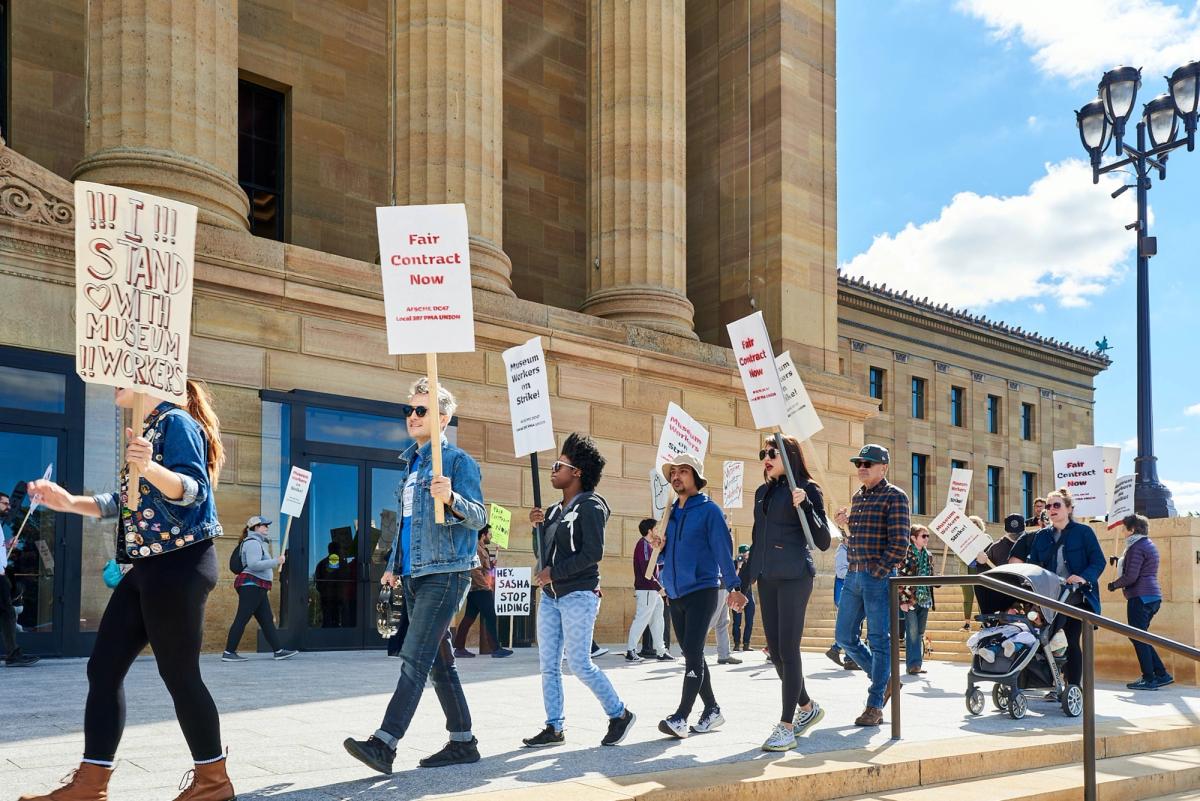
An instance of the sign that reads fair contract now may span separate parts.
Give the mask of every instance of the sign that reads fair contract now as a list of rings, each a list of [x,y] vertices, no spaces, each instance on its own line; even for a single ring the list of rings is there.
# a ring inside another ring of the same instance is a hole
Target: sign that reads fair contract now
[[[464,204],[443,204],[376,208],[389,354],[472,352],[475,348],[467,217]]]
[[[1090,446],[1053,451],[1055,476],[1054,487],[1067,487],[1072,497],[1074,515],[1078,518],[1104,516],[1109,512],[1106,497],[1107,481],[1104,470],[1103,448]]]
[[[497,616],[526,616],[530,614],[531,598],[531,567],[497,567],[495,571],[495,612]]]
[[[765,429],[785,425],[788,420],[783,390],[772,347],[761,311],[727,324],[727,329],[756,428]]]

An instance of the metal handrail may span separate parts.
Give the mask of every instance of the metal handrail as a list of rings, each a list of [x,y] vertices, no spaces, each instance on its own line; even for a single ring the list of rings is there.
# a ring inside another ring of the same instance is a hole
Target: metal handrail
[[[1030,602],[1089,624],[1082,626],[1081,646],[1084,659],[1082,681],[1083,704],[1082,719],[1083,729],[1085,801],[1096,801],[1095,711],[1094,706],[1094,627],[1103,628],[1132,639],[1159,647],[1196,661],[1200,661],[1200,649],[1124,624],[1112,619],[991,577],[983,573],[951,576],[892,576],[889,580],[889,616],[891,632],[900,632],[899,586],[984,586],[1014,598]],[[890,647],[891,675],[889,681],[891,701],[891,739],[900,740],[901,733],[899,636],[892,635]]]

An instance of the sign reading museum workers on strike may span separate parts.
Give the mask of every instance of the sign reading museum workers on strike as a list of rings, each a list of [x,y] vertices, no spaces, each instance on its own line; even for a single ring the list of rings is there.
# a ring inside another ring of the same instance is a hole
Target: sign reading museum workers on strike
[[[77,181],[75,185],[76,317],[76,371],[83,381],[133,389],[176,403],[185,404],[197,211],[195,206],[120,187]]]
[[[546,362],[540,337],[534,337],[523,344],[504,351],[502,357],[507,371],[510,412],[514,445],[514,455],[519,458],[536,452],[556,449],[556,444],[552,424]]]
[[[386,207],[376,208],[389,350],[393,354],[470,352],[475,350],[468,233],[465,205],[460,204]]]

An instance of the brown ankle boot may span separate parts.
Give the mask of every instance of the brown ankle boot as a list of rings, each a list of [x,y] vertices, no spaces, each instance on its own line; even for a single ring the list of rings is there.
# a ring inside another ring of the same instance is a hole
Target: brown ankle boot
[[[64,785],[45,795],[22,795],[18,801],[107,801],[108,797],[107,786],[113,769],[87,762],[81,763]]]
[[[224,758],[215,762],[195,765],[195,769],[186,773],[180,785],[181,793],[174,801],[236,801],[235,791],[226,772],[226,762]]]

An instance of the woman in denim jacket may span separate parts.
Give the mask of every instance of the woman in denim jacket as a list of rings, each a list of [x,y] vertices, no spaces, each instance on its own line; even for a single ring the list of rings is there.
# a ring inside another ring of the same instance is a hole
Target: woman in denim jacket
[[[186,409],[163,401],[145,419],[140,437],[127,428],[126,468],[121,473],[121,491],[92,496],[74,496],[52,481],[30,481],[29,495],[52,510],[117,520],[117,558],[133,566],[114,590],[101,621],[88,667],[89,689],[85,711],[83,761],[68,784],[44,796],[22,796],[22,801],[104,801],[125,719],[124,679],[133,661],[148,644],[153,650],[159,671],[172,697],[179,722],[195,763],[190,785],[175,801],[229,801],[236,795],[226,773],[217,708],[201,677],[199,662],[206,600],[218,577],[213,539],[222,534],[213,494],[224,457],[216,415],[204,386],[188,380]],[[131,501],[127,496],[127,478],[130,465],[140,472],[138,492]],[[133,390],[117,389],[116,405],[131,409],[135,396]]]

